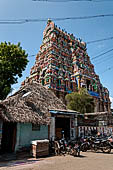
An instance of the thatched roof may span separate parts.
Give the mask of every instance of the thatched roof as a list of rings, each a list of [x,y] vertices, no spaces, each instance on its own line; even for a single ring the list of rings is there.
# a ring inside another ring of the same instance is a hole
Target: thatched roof
[[[104,112],[99,112],[89,113],[85,113],[84,115],[86,120],[87,119],[89,118],[89,120],[92,116],[93,120],[97,120],[101,121],[99,120],[104,121],[109,120],[113,120],[113,116],[112,116],[111,112],[106,111]]]
[[[4,100],[5,101],[0,102],[0,118],[5,121],[14,122],[18,122],[25,123],[29,122],[34,123],[45,124],[49,122],[49,114],[50,116],[49,110],[52,109],[66,109],[66,107],[60,99],[58,99],[52,91],[48,90],[40,84],[33,82],[22,87],[13,95]]]
[[[100,112],[88,113],[84,113],[85,116],[93,116],[106,115],[111,114],[107,111],[105,112]]]

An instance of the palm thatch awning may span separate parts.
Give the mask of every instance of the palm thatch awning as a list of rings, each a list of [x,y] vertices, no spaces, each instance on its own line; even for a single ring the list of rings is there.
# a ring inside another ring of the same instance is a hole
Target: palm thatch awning
[[[66,107],[60,99],[58,99],[52,91],[46,89],[45,87],[38,83],[34,82],[31,83],[26,85],[22,87],[13,95],[4,100],[5,101],[0,102],[0,118],[5,121],[12,122],[30,123],[47,124],[49,123],[49,117],[50,115],[49,110],[54,109],[66,109]]]
[[[91,119],[91,116],[93,120],[100,120],[98,121],[102,120],[101,121],[109,120],[113,120],[113,116],[112,116],[111,112],[106,111],[104,112],[99,112],[89,113],[85,113],[84,115],[85,119]]]
[[[100,112],[88,113],[84,113],[85,116],[93,116],[106,115],[111,114],[107,111],[105,112]]]

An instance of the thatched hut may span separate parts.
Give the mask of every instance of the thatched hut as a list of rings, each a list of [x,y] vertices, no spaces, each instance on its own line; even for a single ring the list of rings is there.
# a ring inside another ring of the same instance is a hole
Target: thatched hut
[[[22,147],[25,146],[29,145],[31,140],[48,138],[48,125],[50,121],[50,115],[49,110],[52,109],[66,109],[66,107],[61,100],[57,98],[54,94],[54,93],[49,90],[48,90],[40,84],[33,82],[22,87],[14,94],[3,101],[0,102],[0,117],[2,130],[1,133],[2,138],[2,142],[1,146],[3,150],[9,151],[13,151],[17,150]]]

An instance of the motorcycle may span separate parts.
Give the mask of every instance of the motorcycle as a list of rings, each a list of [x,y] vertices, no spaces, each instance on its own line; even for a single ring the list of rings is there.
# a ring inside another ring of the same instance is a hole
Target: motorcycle
[[[110,153],[111,151],[111,147],[109,143],[106,139],[97,139],[92,143],[91,150],[92,150],[96,152],[99,150],[100,150],[104,153]]]
[[[65,153],[66,155],[66,150],[67,144],[66,140],[63,138],[60,140],[59,141],[60,149],[60,153],[64,155]]]
[[[82,152],[86,152],[89,148],[89,142],[85,139],[84,139],[80,146],[80,148]]]
[[[67,147],[67,153],[73,156],[80,156],[80,146],[78,142],[74,140],[75,141],[69,141]]]
[[[91,137],[84,137],[86,138],[81,138],[80,141],[80,148],[82,152],[86,152],[86,151],[91,149]]]
[[[109,143],[109,144],[111,147],[112,150],[113,148],[113,137],[111,136],[110,135],[107,139]]]

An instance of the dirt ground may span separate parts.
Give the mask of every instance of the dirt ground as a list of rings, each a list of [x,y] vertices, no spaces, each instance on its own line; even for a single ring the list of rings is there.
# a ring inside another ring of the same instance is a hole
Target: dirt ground
[[[44,158],[35,159],[33,158],[29,159],[17,160],[5,163],[0,163],[0,170],[113,170],[113,152],[110,154],[97,153],[89,152],[81,152],[81,156],[79,157],[74,157],[69,155],[63,156],[56,156]]]

